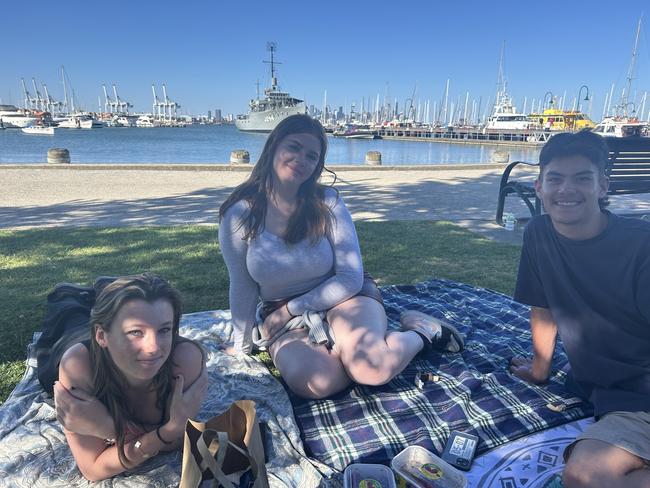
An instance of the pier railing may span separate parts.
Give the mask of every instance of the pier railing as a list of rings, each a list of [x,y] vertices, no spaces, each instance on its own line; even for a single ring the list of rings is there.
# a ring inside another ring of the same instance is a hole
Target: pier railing
[[[481,143],[491,143],[536,145],[545,143],[553,133],[541,131],[486,131],[481,128],[443,128],[411,127],[397,127],[387,126],[376,129],[377,134],[383,138],[393,139],[422,140],[436,142]]]

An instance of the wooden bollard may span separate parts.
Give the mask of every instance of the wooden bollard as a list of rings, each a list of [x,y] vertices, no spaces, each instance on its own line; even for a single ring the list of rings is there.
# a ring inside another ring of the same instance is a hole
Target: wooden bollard
[[[365,163],[369,165],[381,165],[382,163],[381,152],[377,151],[368,151],[366,154],[365,159]]]
[[[47,153],[47,160],[48,164],[68,164],[71,162],[70,158],[70,154],[68,150],[63,148],[50,148]]]
[[[230,164],[250,164],[250,156],[248,151],[244,150],[232,150],[230,157]]]

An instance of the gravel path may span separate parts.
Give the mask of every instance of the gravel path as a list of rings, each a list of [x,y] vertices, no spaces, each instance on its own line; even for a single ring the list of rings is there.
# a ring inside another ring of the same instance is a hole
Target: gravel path
[[[194,224],[215,224],[218,220],[218,207],[234,188],[246,178],[251,167],[178,166],[118,166],[76,165],[56,167],[44,165],[16,166],[2,165],[0,169],[1,194],[0,199],[0,228],[17,229],[54,226],[116,226]],[[422,167],[334,167],[338,177],[337,184],[355,220],[450,220],[499,240],[516,243],[521,240],[521,229],[506,231],[494,224],[497,192],[503,165],[447,165]],[[620,213],[650,213],[650,195],[613,198],[612,209]],[[521,217],[529,216],[525,206],[516,199],[510,198],[506,209]],[[533,179],[536,173],[522,171],[521,176]]]

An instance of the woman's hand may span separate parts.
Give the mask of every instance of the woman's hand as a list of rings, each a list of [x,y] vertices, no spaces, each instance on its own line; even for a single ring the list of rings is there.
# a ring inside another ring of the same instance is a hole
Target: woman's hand
[[[175,380],[174,388],[169,409],[169,419],[167,423],[161,427],[160,431],[168,442],[172,442],[179,438],[183,435],[188,418],[194,417],[198,412],[207,390],[208,380],[206,368],[204,368],[195,382],[184,391],[184,379],[183,375],[178,375]]]
[[[286,305],[284,305],[277,309],[266,317],[261,328],[262,338],[267,339],[274,337],[294,316],[290,314]]]
[[[54,385],[54,401],[57,418],[66,430],[75,434],[96,437],[103,439],[115,438],[115,428],[113,420],[105,406],[99,400],[82,389],[78,388],[69,390],[58,380]]]

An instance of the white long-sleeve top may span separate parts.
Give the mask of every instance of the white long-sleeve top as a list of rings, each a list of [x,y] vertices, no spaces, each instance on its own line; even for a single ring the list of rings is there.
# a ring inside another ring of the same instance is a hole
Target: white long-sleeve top
[[[278,300],[295,297],[286,304],[291,314],[300,315],[306,311],[326,311],[358,293],[363,285],[363,270],[358,240],[354,224],[345,205],[334,189],[327,188],[325,192],[325,202],[333,211],[331,235],[322,238],[314,244],[307,238],[295,244],[287,244],[284,239],[265,230],[254,239],[244,240],[245,229],[241,222],[249,210],[249,205],[244,199],[231,206],[223,217],[219,227],[219,241],[222,253],[229,272],[230,282],[229,298],[234,330],[235,349],[248,354],[251,350],[251,332],[255,322],[255,313],[258,300]]]

